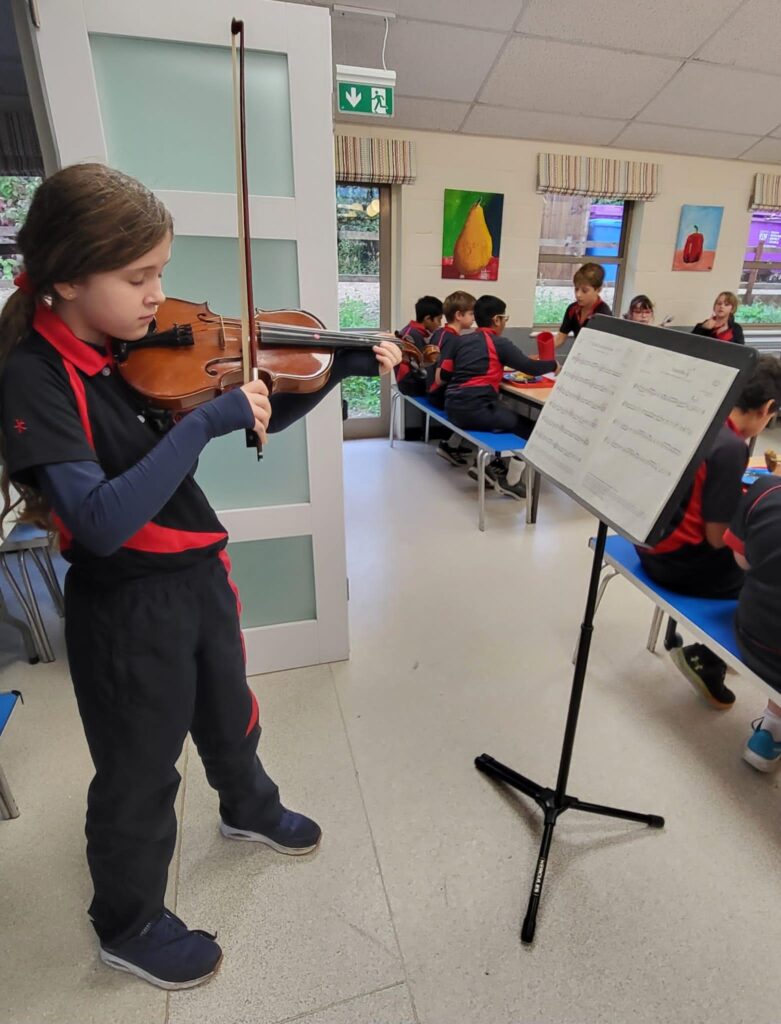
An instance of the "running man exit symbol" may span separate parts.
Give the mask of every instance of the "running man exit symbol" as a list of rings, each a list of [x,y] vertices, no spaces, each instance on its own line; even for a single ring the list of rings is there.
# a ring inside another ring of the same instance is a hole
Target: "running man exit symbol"
[[[340,113],[356,114],[388,118],[393,116],[393,86],[374,86],[353,82],[339,81],[338,85],[337,106]]]

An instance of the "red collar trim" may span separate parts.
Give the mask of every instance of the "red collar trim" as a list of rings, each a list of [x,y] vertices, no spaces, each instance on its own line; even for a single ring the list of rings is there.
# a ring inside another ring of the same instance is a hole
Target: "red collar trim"
[[[43,337],[65,359],[89,376],[94,376],[104,368],[113,364],[113,357],[109,354],[102,354],[90,345],[78,338],[57,314],[44,304],[38,304],[33,321],[33,329]]]
[[[491,327],[482,327],[477,329],[483,332],[488,332],[497,337],[498,332],[495,328]]]
[[[447,332],[452,333],[458,335],[459,332],[454,329],[450,324],[446,324],[443,329],[444,332]]]
[[[746,440],[735,424],[730,416],[727,418],[726,425],[729,429],[743,440]]]
[[[415,321],[411,321],[408,326],[408,329],[416,329],[420,331],[426,338],[432,333],[428,331],[422,323]]]

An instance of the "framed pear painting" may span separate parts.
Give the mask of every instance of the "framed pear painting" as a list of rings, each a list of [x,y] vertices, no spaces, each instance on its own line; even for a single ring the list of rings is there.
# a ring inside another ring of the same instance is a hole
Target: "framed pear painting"
[[[498,277],[504,195],[496,193],[445,189],[442,258],[442,278],[487,281],[496,281]]]

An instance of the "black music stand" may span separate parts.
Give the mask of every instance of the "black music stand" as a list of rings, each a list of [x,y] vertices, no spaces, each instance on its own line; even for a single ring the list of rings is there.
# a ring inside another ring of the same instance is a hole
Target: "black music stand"
[[[579,336],[587,345],[595,340],[607,351],[608,339],[622,338],[621,344],[638,344],[658,349],[660,364],[666,351],[733,370],[732,381],[707,396],[698,391],[696,399],[702,403],[702,422],[709,424],[699,437],[692,435],[690,450],[679,452],[676,473],[677,483],[663,504],[649,530],[639,539],[616,519],[604,514],[604,507],[592,492],[588,498],[578,493],[566,472],[560,472],[563,434],[556,429],[568,411],[566,398],[556,403],[556,394],[575,393],[570,381],[584,383],[577,375],[583,365],[594,367],[594,363],[579,361],[581,353],[575,346],[548,403],[544,407],[523,456],[532,467],[596,515],[599,521],[584,616],[580,631],[568,711],[555,790],[541,785],[483,753],[475,759],[476,769],[532,798],[544,813],[544,828],[525,917],[521,929],[521,940],[527,944],[533,941],[554,829],[561,814],[570,809],[640,823],[659,829],[665,825],[663,816],[630,811],[584,801],[567,793],[567,785],[588,663],[599,582],[609,526],[635,543],[654,545],[663,534],[664,529],[690,485],[697,467],[703,461],[728,413],[735,397],[756,362],[757,353],[747,348],[598,315]],[[637,407],[634,391],[628,406],[617,389],[593,424],[594,440],[604,440],[608,431],[621,421],[624,436]],[[648,395],[648,369],[642,369],[639,378],[636,366],[626,367],[625,392],[637,387],[638,379]],[[652,403],[642,411],[646,422],[653,411]],[[619,506],[611,504],[612,515]],[[648,357],[648,349],[638,354]]]

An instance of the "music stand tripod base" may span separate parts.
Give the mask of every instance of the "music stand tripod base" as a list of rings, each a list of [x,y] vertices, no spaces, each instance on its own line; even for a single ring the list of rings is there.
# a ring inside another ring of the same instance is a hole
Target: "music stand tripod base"
[[[559,816],[569,809],[641,823],[657,829],[665,826],[664,817],[652,814],[645,814],[584,801],[566,793],[566,789],[583,689],[593,626],[593,619],[607,533],[607,525],[600,520],[594,551],[594,557],[585,614],[577,654],[556,789],[545,787],[517,772],[484,753],[475,758],[475,766],[478,770],[532,798],[544,813],[544,829],[526,913],[521,930],[521,938],[524,943],[531,943],[534,937],[538,912],[554,830]]]

